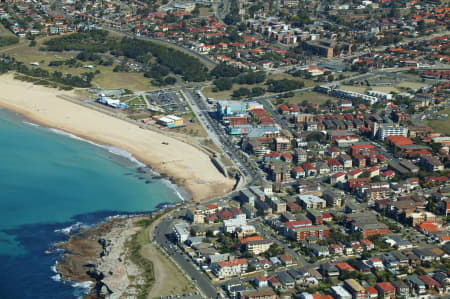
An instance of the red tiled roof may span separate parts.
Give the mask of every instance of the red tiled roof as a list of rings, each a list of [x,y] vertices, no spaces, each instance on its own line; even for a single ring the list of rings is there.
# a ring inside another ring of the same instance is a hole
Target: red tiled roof
[[[371,286],[367,287],[365,289],[367,293],[374,294],[378,294],[378,292],[375,287]]]
[[[314,170],[316,169],[315,166],[310,163],[304,163],[303,166],[305,168],[308,170]]]
[[[304,169],[303,168],[299,166],[296,166],[293,168],[295,172],[300,173],[304,173]]]
[[[334,174],[330,177],[334,178],[337,178],[345,175],[345,172],[339,172]]]
[[[230,267],[234,266],[247,264],[247,259],[243,258],[244,259],[236,259],[229,261],[220,262],[217,264],[221,267]]]
[[[350,271],[354,271],[355,269],[347,263],[343,262],[341,263],[335,263],[334,266],[336,266],[338,269],[343,270]]]
[[[375,166],[370,168],[366,171],[371,172],[378,171],[379,169],[379,168]]]
[[[347,174],[351,175],[355,175],[359,173],[360,173],[364,172],[360,169],[355,169],[351,171]]]
[[[394,291],[395,289],[395,288],[391,283],[387,282],[380,282],[375,285],[385,292],[388,291]]]
[[[243,245],[247,244],[248,242],[255,241],[259,241],[264,239],[260,236],[250,236],[252,237],[247,237],[240,240],[240,243]]]

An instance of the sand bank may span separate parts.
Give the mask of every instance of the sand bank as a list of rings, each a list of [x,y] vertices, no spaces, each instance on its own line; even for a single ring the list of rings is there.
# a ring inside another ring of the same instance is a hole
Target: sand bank
[[[60,98],[60,96],[67,96],[76,97],[73,91],[62,91],[16,80],[11,74],[0,76],[0,106],[16,112],[40,124],[65,131],[98,143],[115,146],[126,150],[131,153],[139,160],[149,165],[158,172],[168,175],[176,179],[190,192],[194,200],[204,200],[230,191],[234,182],[226,178],[214,167],[207,154],[193,146],[178,140],[159,133],[139,128],[139,126],[133,124]],[[167,146],[161,142],[168,142]]]

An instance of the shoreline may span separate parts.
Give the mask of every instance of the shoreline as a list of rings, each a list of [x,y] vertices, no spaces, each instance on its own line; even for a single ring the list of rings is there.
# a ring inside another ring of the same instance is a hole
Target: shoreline
[[[62,91],[32,84],[14,79],[12,74],[1,75],[0,88],[6,92],[0,96],[0,106],[19,114],[34,123],[51,129],[58,130],[96,144],[104,148],[111,147],[120,149],[129,153],[138,161],[148,166],[151,170],[168,177],[170,184],[182,186],[187,193],[191,195],[193,201],[203,201],[215,196],[229,192],[232,188],[234,182],[221,174],[212,163],[209,156],[194,146],[168,136],[148,130],[143,130],[136,125],[89,108],[61,99],[60,95],[74,97],[73,92]],[[168,140],[169,145],[162,145],[162,142]]]
[[[81,223],[76,223],[60,231],[69,237],[66,241],[62,241],[56,244],[57,250],[63,250],[63,254],[59,257],[50,269],[56,274],[50,278],[57,281],[70,283],[73,288],[83,290],[83,298],[92,299],[114,297],[125,295],[133,295],[151,291],[155,283],[155,279],[158,274],[153,269],[151,273],[152,279],[148,279],[148,267],[142,264],[141,258],[147,259],[140,252],[140,245],[136,238],[139,233],[146,232],[159,222],[160,218],[182,206],[182,202],[177,204],[166,204],[151,211],[133,214],[120,214],[104,218],[94,225],[85,226]],[[154,263],[149,258],[145,263]]]
[[[5,107],[0,102],[0,109],[4,109],[11,113],[15,113],[24,119],[25,123],[31,126],[35,126],[47,129],[53,133],[70,138],[91,144],[92,145],[103,149],[111,154],[127,160],[135,164],[135,171],[144,174],[148,173],[142,169],[148,170],[153,176],[161,176],[163,175],[144,162],[139,160],[131,153],[114,145],[108,145],[99,143],[71,133],[57,128],[50,127],[18,112]],[[162,180],[165,185],[174,192],[177,197],[184,203],[192,199],[192,194],[182,185],[176,183],[171,180],[172,177],[168,176],[169,177],[153,178],[154,179]],[[166,205],[170,203],[162,203]]]
[[[74,139],[82,141],[103,149],[107,151],[111,154],[127,160],[135,164],[135,169],[137,173],[148,174],[147,171],[153,176],[162,176],[162,174],[156,171],[149,165],[135,158],[133,154],[119,147],[101,144],[95,142],[64,131],[58,129],[40,125],[33,122],[27,122],[31,125],[39,126],[48,129],[54,133]],[[172,182],[170,177],[163,177],[159,178],[152,178],[150,179],[160,180],[172,190],[181,201],[183,204],[191,199],[192,195],[182,186]],[[170,203],[162,203],[166,205]]]

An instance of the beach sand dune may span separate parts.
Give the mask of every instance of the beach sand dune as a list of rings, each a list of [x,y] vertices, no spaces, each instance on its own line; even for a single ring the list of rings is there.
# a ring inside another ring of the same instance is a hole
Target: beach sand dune
[[[234,181],[223,176],[214,166],[206,153],[191,145],[159,133],[139,128],[139,126],[100,112],[60,98],[61,95],[75,97],[74,91],[62,91],[16,80],[12,74],[0,75],[0,106],[23,115],[33,121],[46,126],[62,130],[101,144],[116,146],[130,152],[139,160],[149,165],[158,172],[166,174],[176,179],[190,192],[194,200],[204,200],[231,191]],[[167,146],[162,142],[168,142]]]

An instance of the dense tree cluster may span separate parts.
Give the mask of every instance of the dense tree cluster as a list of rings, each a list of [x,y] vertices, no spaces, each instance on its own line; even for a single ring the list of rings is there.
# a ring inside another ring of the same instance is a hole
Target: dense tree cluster
[[[286,79],[283,79],[279,80],[269,80],[265,83],[268,85],[268,90],[271,92],[284,92],[302,88],[304,87],[304,82],[300,81]]]
[[[251,90],[247,88],[240,88],[234,91],[232,95],[233,98],[250,97],[260,96],[264,94],[266,90],[264,88],[260,87],[255,87],[251,89]]]
[[[265,72],[247,72],[249,73],[245,73],[238,76],[233,80],[235,83],[242,84],[256,84],[265,82],[266,76]]]
[[[183,76],[185,80],[197,82],[203,81],[209,78],[209,75],[205,66],[196,58],[175,49],[159,45],[152,42],[137,39],[127,38],[123,38],[117,48],[114,54],[117,55],[122,55],[126,57],[134,59],[139,62],[146,64],[148,64],[154,56],[159,64],[166,67],[175,74],[178,74]]]
[[[28,68],[23,62],[19,62],[12,58],[8,56],[2,56],[0,59],[0,74],[13,70],[17,72],[31,77],[40,78],[54,82],[66,85],[73,87],[78,87],[85,88],[91,86],[91,82],[95,75],[95,73],[91,72],[83,73],[77,76],[69,74],[64,75],[60,72],[55,71],[51,73],[44,69],[37,67]]]
[[[242,73],[242,70],[238,68],[224,63],[221,63],[215,67],[211,72],[211,75],[217,78],[224,77],[235,77]]]
[[[113,39],[108,36],[108,32],[101,30],[89,30],[91,31],[73,33],[73,34],[66,35],[51,39],[44,42],[45,47],[40,50],[56,51],[58,52],[74,50],[79,51],[88,51],[94,53],[104,53],[115,47],[117,43],[115,39]]]
[[[19,38],[18,38],[14,36],[0,36],[0,47],[9,46],[7,45],[17,44],[19,42]]]
[[[235,68],[225,65],[219,65],[210,73],[219,78],[213,81],[215,85],[215,91],[231,90],[234,83],[241,84],[247,84],[249,85],[263,83],[266,78],[266,74],[263,72],[250,72],[241,74],[232,79],[231,78],[236,72],[241,71]],[[265,90],[264,88],[259,88],[258,91]]]
[[[227,25],[232,25],[236,24],[240,21],[239,10],[239,2],[236,0],[232,0],[230,5],[229,12],[229,13],[225,16],[224,21]]]
[[[229,78],[220,78],[213,81],[214,85],[215,83],[215,88],[217,91],[230,90],[232,89],[233,84],[233,80]]]
[[[92,31],[80,32],[55,38],[45,42],[43,50],[54,51],[71,51],[69,50],[81,51],[76,57],[83,61],[102,61],[100,56],[96,53],[105,53],[109,52],[113,55],[118,56],[124,56],[127,58],[133,59],[141,63],[145,66],[150,66],[143,71],[147,77],[151,77],[158,81],[162,81],[164,76],[168,75],[169,72],[176,74],[182,75],[185,80],[198,82],[209,79],[209,74],[207,69],[197,58],[172,48],[156,44],[152,42],[134,38],[125,37],[120,40],[109,37],[107,31],[97,30],[90,30]],[[115,67],[114,71],[129,71],[129,67],[124,63]],[[112,60],[105,60],[104,63],[112,64]],[[170,79],[165,82],[171,82],[174,80]],[[156,63],[152,62],[156,57]],[[163,72],[158,74],[159,70]]]
[[[48,65],[51,67],[56,67],[64,65],[77,68],[78,67],[82,67],[82,64],[74,58],[69,58],[71,59],[63,60],[50,61]]]

